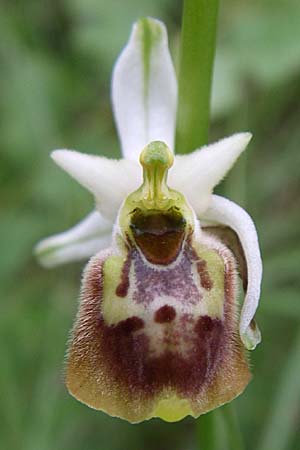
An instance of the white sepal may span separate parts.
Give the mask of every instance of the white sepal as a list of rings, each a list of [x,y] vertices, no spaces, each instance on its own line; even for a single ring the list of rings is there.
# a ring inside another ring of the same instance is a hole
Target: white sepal
[[[52,267],[63,264],[68,262],[86,259],[95,254],[99,251],[108,247],[111,243],[112,223],[102,217],[99,212],[96,211],[89,214],[86,218],[70,229],[62,233],[54,235],[48,238],[44,239],[36,245],[34,252],[41,265],[45,267]]]
[[[173,150],[174,144],[175,125],[177,104],[177,84],[176,77],[169,51],[167,34],[164,24],[156,19],[144,18],[135,23],[128,43],[119,57],[114,68],[112,80],[112,99],[114,114],[121,143],[124,158],[137,161],[143,148],[152,141],[158,140],[163,141]]]
[[[252,136],[251,133],[238,133],[195,151],[187,155],[176,155],[174,165],[170,172],[169,181],[170,186],[183,193],[199,217],[206,209],[210,201],[213,189],[224,177],[231,168],[241,153],[244,151]]]
[[[223,224],[228,226],[234,230],[237,234],[241,243],[245,256],[247,267],[247,275],[248,281],[247,290],[243,306],[241,311],[240,324],[240,332],[241,338],[245,346],[249,349],[254,349],[256,345],[260,342],[260,335],[259,331],[252,322],[259,302],[261,288],[262,272],[262,263],[259,246],[256,228],[250,216],[246,211],[236,204],[225,198],[213,194],[209,208],[202,214],[203,219],[216,224]]]
[[[128,194],[138,188],[141,183],[141,172],[140,167],[137,163],[127,160],[115,160],[93,155],[85,154],[70,150],[55,150],[51,155],[54,161],[87,189],[94,194],[97,208],[104,217],[114,222],[121,204]]]

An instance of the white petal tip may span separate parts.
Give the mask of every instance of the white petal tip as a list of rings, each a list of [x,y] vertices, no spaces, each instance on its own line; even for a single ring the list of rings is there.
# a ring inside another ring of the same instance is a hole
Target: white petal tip
[[[238,133],[237,135],[241,140],[241,141],[245,142],[244,143],[246,147],[250,141],[251,140],[253,135],[251,134],[253,133],[247,132],[240,132],[242,133]]]
[[[143,17],[136,21],[133,26],[132,31],[129,40],[129,44],[134,45],[134,43],[141,42],[144,47],[147,41],[150,46],[156,42],[160,42],[160,44],[165,44],[167,41],[167,31],[164,23],[156,19],[149,17]],[[149,47],[149,51],[152,49]]]
[[[43,240],[36,245],[33,250],[33,253],[37,260],[40,265],[45,268],[51,268],[57,265],[58,263],[56,260],[55,255],[57,251],[57,246],[51,244],[51,238],[47,239],[49,238]]]
[[[252,138],[252,133],[248,132],[239,132],[220,141],[219,142],[221,143],[230,145],[230,147],[234,146],[235,148],[240,149],[241,152],[246,148]]]
[[[61,167],[65,168],[64,167],[64,163],[67,161],[68,161],[78,154],[78,152],[72,150],[62,149],[57,149],[53,151],[52,151],[50,155],[54,162]]]
[[[259,343],[260,343],[262,339],[261,337],[261,333],[257,324],[255,320],[253,319],[250,324],[247,328],[245,332],[241,334],[241,338],[244,345],[247,350],[254,350]]]
[[[97,187],[97,179],[101,174],[101,161],[99,165],[101,158],[96,156],[78,152],[73,150],[59,149],[54,151],[50,154],[55,163],[64,170],[72,177],[82,185],[94,194]]]
[[[163,22],[157,19],[150,17],[142,17],[135,22],[133,26],[132,32],[132,36],[136,37],[136,33],[138,33],[141,31],[145,32],[144,31],[146,27],[149,30],[153,33],[154,33],[158,31],[162,31],[166,33],[166,28]]]
[[[41,265],[48,268],[69,262],[82,260],[88,258],[96,253],[100,250],[110,245],[110,240],[112,227],[112,223],[104,219],[98,212],[94,211],[80,222],[70,229],[61,233],[49,237],[39,242],[34,249],[34,254],[38,261]]]
[[[60,157],[64,152],[68,152],[70,150],[64,149],[56,149],[51,152],[51,158],[54,160],[56,160],[56,158],[60,158]]]
[[[36,245],[33,251],[34,255],[41,266],[45,268],[51,268],[62,265],[66,263],[86,260],[99,251],[110,246],[111,240],[111,232],[92,236],[87,236],[84,238],[67,242],[67,239],[64,239],[64,235],[71,233],[67,232],[43,240]]]

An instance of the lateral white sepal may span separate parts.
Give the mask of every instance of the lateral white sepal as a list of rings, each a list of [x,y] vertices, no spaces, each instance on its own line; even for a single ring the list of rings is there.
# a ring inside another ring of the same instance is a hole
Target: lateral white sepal
[[[42,240],[35,247],[34,252],[41,265],[45,267],[52,267],[73,261],[87,259],[101,250],[108,247],[111,243],[112,223],[102,217],[99,212],[94,211],[72,228],[64,232],[52,236]]]
[[[262,274],[262,263],[256,228],[251,218],[247,212],[239,206],[227,199],[213,194],[209,207],[202,216],[204,220],[217,224],[223,224],[228,226],[236,232],[239,238],[246,258],[248,283],[246,294],[240,317],[240,332],[241,338],[245,346],[249,349],[254,349],[256,345],[260,342],[261,337],[258,328],[254,326],[253,320],[260,298]]]

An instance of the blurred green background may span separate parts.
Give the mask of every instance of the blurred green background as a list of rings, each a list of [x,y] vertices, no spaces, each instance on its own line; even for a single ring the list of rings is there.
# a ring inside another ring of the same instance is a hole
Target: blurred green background
[[[176,0],[39,0],[1,0],[0,19],[0,70],[1,234],[0,269],[1,286],[0,345],[0,450],[192,450],[201,449],[201,433],[194,420],[188,419],[176,424],[166,424],[157,420],[133,426],[85,407],[68,395],[64,386],[62,368],[68,334],[76,312],[82,264],[75,264],[46,271],[38,266],[32,255],[32,247],[41,238],[70,227],[90,210],[93,204],[91,196],[53,164],[49,157],[50,149],[67,147],[91,153],[119,156],[119,148],[110,105],[110,78],[113,62],[128,38],[132,22],[140,16],[149,15],[160,18],[167,23],[173,55],[177,54],[182,3]],[[299,296],[300,238],[300,4],[299,0],[254,0],[250,1],[229,0],[221,2],[217,56],[215,68],[211,140],[239,131],[251,130],[255,136],[248,150],[218,190],[247,208],[257,223],[262,249],[265,269],[261,305],[257,317],[263,336],[263,342],[251,356],[254,377],[246,391],[234,404],[247,449],[266,450],[298,450],[300,446],[300,300]],[[219,412],[218,440],[223,439],[222,416]],[[231,450],[224,440],[219,450]]]

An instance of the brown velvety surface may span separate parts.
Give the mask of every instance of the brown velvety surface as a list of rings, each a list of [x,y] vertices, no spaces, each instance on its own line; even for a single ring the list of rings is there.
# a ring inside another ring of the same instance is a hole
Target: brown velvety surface
[[[70,346],[66,380],[68,388],[75,397],[93,407],[134,422],[140,421],[151,416],[158,400],[176,393],[177,397],[189,399],[192,415],[196,416],[230,400],[242,392],[249,380],[250,376],[244,350],[237,332],[235,289],[236,277],[234,260],[227,249],[220,246],[218,251],[224,259],[225,270],[224,275],[224,316],[222,320],[205,316],[195,317],[191,314],[177,314],[168,306],[156,311],[154,316],[164,329],[162,348],[153,352],[143,319],[134,316],[110,326],[105,323],[101,313],[102,279],[102,269],[106,255],[95,256],[88,265],[85,273],[80,310],[73,332],[73,338]],[[177,345],[179,341],[184,350]]]

